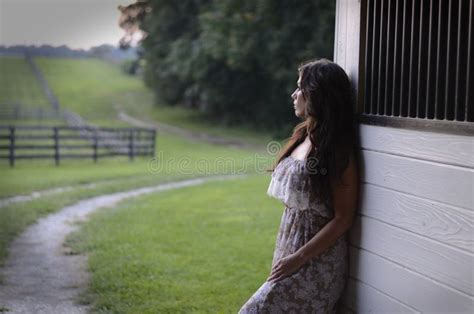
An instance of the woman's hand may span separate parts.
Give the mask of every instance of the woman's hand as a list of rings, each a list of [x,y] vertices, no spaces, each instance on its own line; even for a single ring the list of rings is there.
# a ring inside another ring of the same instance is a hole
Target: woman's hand
[[[291,254],[277,261],[273,267],[270,275],[267,279],[267,281],[273,281],[275,282],[289,276],[299,269],[305,262],[302,258],[295,254]]]

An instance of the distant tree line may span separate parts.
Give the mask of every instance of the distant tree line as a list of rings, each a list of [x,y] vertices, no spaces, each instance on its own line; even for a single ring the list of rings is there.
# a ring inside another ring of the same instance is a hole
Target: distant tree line
[[[0,54],[7,55],[15,55],[19,54],[21,55],[28,54],[32,56],[60,57],[81,58],[98,58],[105,59],[110,61],[119,62],[126,60],[136,60],[138,57],[138,52],[139,48],[134,47],[127,50],[126,51],[110,44],[102,44],[104,45],[95,46],[88,49],[73,49],[65,45],[58,46],[44,45],[37,46],[33,45],[18,45],[8,46],[8,47],[0,45]]]
[[[230,0],[226,1],[212,0],[151,0],[137,2],[127,7],[120,7],[123,17],[121,24],[129,36],[137,26],[147,34],[142,41],[145,63],[144,77],[146,82],[155,92],[158,101],[172,106],[181,105],[198,109],[209,117],[227,124],[245,124],[270,129],[280,130],[285,136],[296,121],[290,96],[296,85],[298,64],[308,59],[325,57],[331,59],[333,55],[335,0]]]

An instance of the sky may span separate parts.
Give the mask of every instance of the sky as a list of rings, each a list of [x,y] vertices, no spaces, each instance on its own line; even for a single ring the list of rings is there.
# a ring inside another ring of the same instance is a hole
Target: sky
[[[117,25],[120,12],[117,5],[127,5],[136,1],[132,0],[0,0],[0,45],[9,46],[20,44],[31,45],[48,44],[54,46],[66,45],[74,49],[81,48],[86,49],[106,43],[118,46],[119,39],[124,35],[124,31]]]

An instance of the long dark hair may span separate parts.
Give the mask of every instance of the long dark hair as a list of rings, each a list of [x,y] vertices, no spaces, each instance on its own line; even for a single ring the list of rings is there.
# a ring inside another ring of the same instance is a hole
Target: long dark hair
[[[276,164],[291,154],[291,152],[309,136],[311,147],[306,159],[306,166],[309,171],[309,175],[312,188],[312,201],[319,200],[330,206],[332,205],[331,183],[337,181],[342,183],[342,175],[348,164],[351,153],[354,149],[356,138],[352,91],[350,82],[344,70],[338,65],[326,59],[306,61],[298,67],[298,72],[301,77],[300,83],[303,97],[306,102],[305,115],[305,120],[296,126],[291,137],[279,153]]]

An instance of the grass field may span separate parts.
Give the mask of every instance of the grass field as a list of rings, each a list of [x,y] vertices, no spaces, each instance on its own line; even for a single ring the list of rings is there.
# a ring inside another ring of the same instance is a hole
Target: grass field
[[[244,179],[212,183],[143,197],[125,202],[114,208],[105,209],[93,215],[92,219],[84,225],[78,233],[70,236],[68,242],[76,252],[86,252],[89,257],[89,267],[92,274],[90,286],[82,300],[93,305],[93,312],[108,313],[235,313],[267,277],[270,267],[275,240],[283,205],[265,195],[269,177],[259,175]]]
[[[9,167],[4,159],[0,168],[0,197],[4,197],[29,193],[35,191],[69,185],[99,181],[128,178],[139,176],[148,176],[152,177],[165,176],[170,176],[178,173],[189,176],[198,175],[211,175],[221,173],[227,173],[262,172],[266,167],[271,165],[271,156],[247,150],[230,148],[201,142],[196,142],[170,135],[162,134],[157,137],[157,144],[156,161],[149,157],[141,157],[132,162],[125,157],[119,157],[101,160],[96,164],[91,160],[63,160],[59,166],[54,166],[54,160],[45,160],[19,161],[13,169]]]
[[[71,190],[57,194],[45,196],[28,202],[14,203],[4,207],[0,208],[0,265],[2,265],[7,255],[7,251],[8,245],[13,238],[24,230],[29,225],[33,223],[39,218],[43,216],[57,211],[66,206],[73,204],[79,200],[107,193],[117,192],[145,186],[153,185],[170,181],[185,179],[186,176],[175,175],[154,177],[150,176],[135,176],[128,178],[118,179],[107,181],[98,181],[96,185],[92,188],[87,188],[86,185],[77,185]]]
[[[115,118],[112,99],[112,95],[122,92],[131,91],[142,91],[146,90],[141,80],[123,74],[118,66],[112,65],[98,59],[45,58],[43,57],[38,57],[34,60],[43,73],[51,88],[54,92],[62,107],[70,110],[80,115],[87,120],[93,123],[97,123],[105,120],[117,122]]]
[[[267,276],[282,205],[264,195],[270,177],[265,170],[272,164],[273,156],[252,150],[225,147],[179,137],[159,132],[156,145],[156,159],[138,158],[133,162],[124,157],[100,160],[96,165],[92,160],[64,160],[57,168],[51,160],[20,161],[11,169],[4,159],[0,165],[0,198],[71,185],[74,190],[0,208],[0,264],[5,260],[9,242],[36,219],[88,197],[186,178],[219,174],[251,174],[250,178],[216,183],[146,196],[125,202],[117,207],[101,210],[76,234],[69,236],[68,243],[78,251],[87,253],[90,257],[91,285],[82,300],[92,303],[96,311],[111,313],[202,312],[235,312]],[[264,146],[271,136],[245,128],[230,128],[206,121],[198,112],[188,110],[154,105],[151,91],[147,90],[139,78],[124,75],[118,67],[98,60],[57,59],[37,58],[36,61],[63,106],[82,115],[95,124],[102,126],[122,126],[126,124],[116,118],[116,106],[135,117],[170,124],[194,131],[235,138]],[[1,91],[6,99],[12,99],[18,95],[28,101],[27,91],[10,87],[8,92]],[[12,73],[23,64],[19,61],[4,60]],[[83,187],[87,183],[96,183],[94,189]],[[26,73],[17,79],[28,78]]]
[[[130,91],[125,93],[114,95],[115,103],[119,109],[132,116],[150,122],[156,121],[180,127],[184,129],[232,138],[237,138],[247,142],[259,145],[263,145],[274,139],[270,132],[258,131],[248,126],[242,126],[236,127],[223,125],[215,121],[211,121],[205,117],[198,111],[183,107],[176,106],[172,107],[153,103],[153,96],[151,92],[136,92]],[[141,106],[135,106],[138,102]]]
[[[103,126],[121,125],[125,124],[116,118],[116,107],[121,109],[132,116],[149,121],[158,121],[194,131],[204,132],[225,137],[238,137],[253,143],[264,144],[271,139],[271,134],[263,132],[258,132],[248,127],[229,127],[210,121],[197,111],[180,107],[172,107],[155,104],[153,92],[146,87],[141,78],[124,75],[119,67],[96,59],[86,59],[82,60],[68,59],[34,58],[43,72],[50,85],[55,92],[62,106],[76,112],[95,124]],[[88,91],[85,95],[84,90]]]
[[[2,56],[0,59],[0,104],[14,103],[18,102],[36,107],[50,108],[50,104],[48,102],[25,59],[21,57],[11,56]]]
[[[14,236],[18,234],[39,217],[58,210],[80,199],[111,192],[129,190],[137,187],[154,185],[163,182],[187,178],[223,174],[261,173],[271,164],[272,160],[270,156],[261,155],[248,151],[195,142],[169,135],[162,135],[159,140],[157,150],[157,161],[145,158],[137,158],[134,162],[130,162],[124,158],[101,160],[96,164],[91,161],[66,161],[58,167],[54,166],[51,161],[36,161],[20,163],[13,169],[5,165],[0,167],[0,196],[4,197],[29,193],[40,190],[69,186],[75,187],[75,191],[45,197],[22,204],[13,204],[0,209],[0,265],[6,256],[6,248]],[[98,183],[94,189],[81,188],[85,183]]]
[[[77,113],[96,125],[103,126],[128,126],[128,124],[118,119],[116,107],[135,117],[149,121],[157,121],[177,126],[193,131],[203,132],[224,137],[237,138],[257,144],[264,144],[273,138],[269,132],[257,131],[250,127],[235,127],[222,125],[217,121],[210,121],[197,111],[181,107],[171,107],[155,103],[153,92],[146,87],[140,77],[129,76],[124,74],[118,65],[109,64],[98,59],[80,59],[35,57],[35,62],[41,70],[62,107]],[[0,76],[0,103],[20,101],[26,105],[36,106],[40,105],[50,108],[26,62],[21,57],[0,57],[0,71],[7,74]]]
[[[125,125],[116,119],[115,102],[121,100],[126,109],[134,108],[134,113],[141,112],[140,117],[163,118],[163,122],[196,129],[226,136],[226,129],[210,124],[198,119],[195,112],[179,110],[174,115],[169,109],[163,110],[153,104],[152,92],[146,88],[140,78],[128,76],[122,73],[119,67],[96,59],[44,58],[34,58],[36,62],[59,100],[62,106],[80,114],[101,126]],[[3,179],[0,183],[0,197],[27,193],[37,190],[65,185],[144,175],[149,174],[149,159],[141,158],[130,164],[125,157],[122,158],[100,160],[96,165],[90,160],[64,160],[59,167],[53,167],[53,160],[19,160],[14,170],[7,167],[7,160],[0,160],[0,175]],[[198,165],[198,158],[203,166],[219,159],[235,160],[234,166],[252,163],[257,153],[247,150],[242,150],[189,141],[175,136],[159,133],[157,137],[157,157],[162,157],[159,162],[175,160],[169,172],[177,171],[178,161],[184,163],[188,160]],[[22,89],[16,89],[15,86],[34,86],[35,82],[30,70],[22,58],[1,57],[0,64],[9,73],[20,73],[15,84],[5,85],[0,93],[4,99],[12,99],[26,97]],[[267,136],[246,130],[228,129],[233,136],[239,135],[243,140],[250,139],[257,141],[265,147]],[[191,167],[185,170],[191,174],[196,168]],[[203,163],[201,159],[211,160]]]

